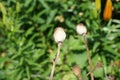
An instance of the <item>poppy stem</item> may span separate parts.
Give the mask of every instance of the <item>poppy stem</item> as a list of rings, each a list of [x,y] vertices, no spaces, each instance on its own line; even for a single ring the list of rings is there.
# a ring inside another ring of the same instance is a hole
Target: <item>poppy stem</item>
[[[49,80],[52,80],[53,78],[54,73],[56,64],[59,57],[61,45],[61,42],[58,42],[58,45],[56,46],[58,46],[56,55],[53,61],[53,64],[50,76]]]
[[[94,80],[93,72],[92,71],[93,67],[92,66],[92,62],[90,52],[89,50],[87,41],[85,36],[83,36],[84,40],[84,44],[85,44],[88,56],[88,60],[90,67],[90,74],[91,80]]]

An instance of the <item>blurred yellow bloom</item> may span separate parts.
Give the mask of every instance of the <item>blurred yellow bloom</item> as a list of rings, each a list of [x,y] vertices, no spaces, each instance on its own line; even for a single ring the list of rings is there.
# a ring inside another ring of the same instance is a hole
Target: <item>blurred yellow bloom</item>
[[[95,0],[95,5],[97,10],[100,10],[101,8],[101,0]]]

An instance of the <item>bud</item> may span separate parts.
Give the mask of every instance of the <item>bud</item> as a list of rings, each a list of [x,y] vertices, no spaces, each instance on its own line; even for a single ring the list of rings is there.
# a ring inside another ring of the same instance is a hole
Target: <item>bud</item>
[[[74,73],[76,76],[80,76],[81,72],[81,71],[78,65],[76,65],[72,67],[72,69]]]
[[[112,15],[112,1],[111,0],[107,0],[106,3],[103,15],[104,20],[107,21],[110,19],[111,19]]]
[[[100,10],[101,8],[101,0],[95,0],[95,5],[97,10]]]
[[[76,30],[79,35],[85,36],[87,32],[87,30],[85,26],[81,23],[76,26]]]
[[[63,42],[65,40],[66,36],[66,34],[63,28],[61,27],[57,27],[54,32],[54,36],[53,34],[55,42],[60,43],[58,42]]]

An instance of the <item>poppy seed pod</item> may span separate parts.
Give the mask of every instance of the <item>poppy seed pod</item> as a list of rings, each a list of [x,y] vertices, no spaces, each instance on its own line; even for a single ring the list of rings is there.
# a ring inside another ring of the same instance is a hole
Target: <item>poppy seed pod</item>
[[[79,35],[85,36],[87,32],[87,30],[85,26],[81,23],[76,26],[76,30]]]
[[[57,27],[54,32],[54,36],[53,34],[54,38],[54,39],[56,43],[63,42],[65,39],[66,38],[66,34],[63,28],[61,27]]]

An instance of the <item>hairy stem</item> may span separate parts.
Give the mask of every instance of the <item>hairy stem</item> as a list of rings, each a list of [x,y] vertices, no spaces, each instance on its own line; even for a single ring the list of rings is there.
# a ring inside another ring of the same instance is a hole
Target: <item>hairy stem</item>
[[[55,57],[53,61],[53,64],[50,76],[49,80],[52,80],[53,78],[54,73],[56,64],[59,57],[61,45],[61,42],[59,42],[58,45],[57,52]]]
[[[90,67],[90,72],[91,80],[94,80],[94,78],[92,70],[93,69],[92,64],[90,52],[89,50],[87,41],[85,36],[83,36],[85,45],[86,47],[87,52],[88,56],[88,60]]]
[[[82,80],[82,77],[80,76],[78,76],[78,80]]]

